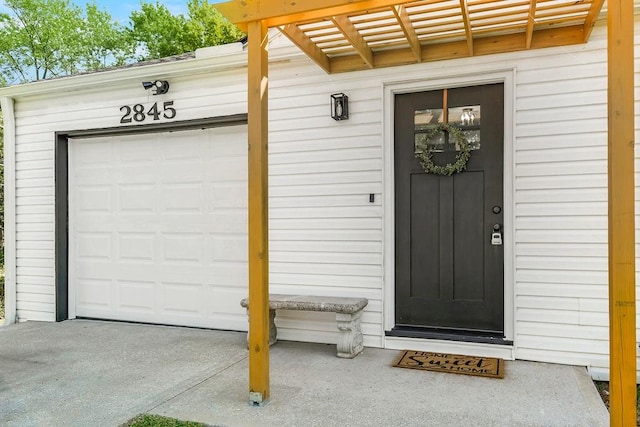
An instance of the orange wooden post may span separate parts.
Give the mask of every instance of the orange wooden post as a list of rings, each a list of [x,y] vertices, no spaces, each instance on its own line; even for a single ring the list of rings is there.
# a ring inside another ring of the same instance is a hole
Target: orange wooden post
[[[609,0],[608,5],[608,168],[609,286],[610,352],[610,426],[636,426],[636,313],[635,288],[634,143],[634,0]]]
[[[269,267],[268,232],[268,159],[267,155],[268,135],[268,44],[267,28],[261,20],[248,23],[248,210],[249,288],[249,380],[250,403],[260,405],[266,403],[270,395],[269,378],[269,303],[268,299],[269,289],[268,283]]]

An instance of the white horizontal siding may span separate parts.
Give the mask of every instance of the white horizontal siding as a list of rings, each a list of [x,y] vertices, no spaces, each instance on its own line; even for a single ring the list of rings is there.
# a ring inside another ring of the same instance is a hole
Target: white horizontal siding
[[[306,59],[275,63],[270,66],[269,120],[271,290],[275,292],[369,297],[370,302],[362,319],[366,346],[383,346],[383,296],[394,283],[383,283],[383,227],[383,85],[392,83],[427,80],[471,70],[481,77],[483,72],[515,68],[514,131],[515,270],[514,274],[515,352],[516,358],[607,368],[607,122],[606,39],[604,26],[595,27],[590,44],[487,56],[328,76]],[[119,126],[119,106],[157,101],[142,90],[134,91],[123,81],[106,90],[22,98],[16,104],[17,135],[16,158],[18,309],[20,319],[53,320],[53,219],[53,139],[55,131]],[[246,72],[239,70],[172,78],[168,99],[175,99],[179,120],[246,112]],[[281,338],[332,343],[336,338],[335,317],[326,313],[283,312],[278,317]],[[329,93],[344,92],[350,96],[350,120],[336,123],[329,116]],[[369,194],[375,194],[375,203],[369,203]],[[635,94],[640,99],[640,83]]]
[[[270,93],[269,151],[270,175],[270,286],[273,292],[362,297],[369,298],[369,303],[362,318],[363,342],[368,346],[382,346],[382,314],[382,135],[380,85],[376,80],[362,80],[348,83],[350,120],[338,123],[330,118],[328,107],[329,94],[337,91],[333,77],[328,77],[313,65],[305,63],[302,70],[296,68],[296,78],[289,78],[292,69],[282,67],[272,74]],[[303,341],[337,342],[335,315],[326,313],[285,312],[277,315],[279,337]],[[368,201],[371,193],[378,196],[373,204]]]
[[[516,340],[516,358],[550,362],[586,365],[598,369],[608,369],[608,349],[607,157],[607,63],[605,30],[601,27],[596,29],[587,49],[570,49],[566,54],[534,62],[524,61],[518,64],[516,96],[516,166],[515,170],[516,232]],[[636,45],[640,33],[636,24]]]

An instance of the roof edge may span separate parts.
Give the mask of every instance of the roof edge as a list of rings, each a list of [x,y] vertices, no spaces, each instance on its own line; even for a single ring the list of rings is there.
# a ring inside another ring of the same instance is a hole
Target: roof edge
[[[181,75],[191,75],[206,72],[215,72],[247,67],[247,53],[245,45],[241,42],[205,48],[196,51],[194,57],[177,61],[166,61],[130,67],[108,69],[93,73],[79,74],[48,80],[43,80],[10,86],[0,87],[0,97],[15,98],[19,97],[47,95],[63,92],[82,90],[105,84],[115,84],[139,79],[152,80],[161,80]],[[305,57],[304,53],[291,44],[290,46],[278,46],[271,50],[269,59],[269,63],[280,62],[285,60]],[[272,35],[276,35],[277,30]]]

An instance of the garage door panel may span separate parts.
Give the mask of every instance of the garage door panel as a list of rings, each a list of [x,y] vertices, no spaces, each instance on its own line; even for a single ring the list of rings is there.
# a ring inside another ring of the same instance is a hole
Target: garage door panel
[[[183,184],[173,183],[163,185],[163,195],[161,199],[160,212],[166,212],[177,211],[183,213],[200,213],[204,212],[204,185],[200,183],[187,183]]]
[[[117,165],[124,167],[131,166],[132,162],[137,166],[141,166],[155,162],[155,147],[157,143],[158,136],[154,135],[148,135],[142,138],[134,138],[126,136],[118,137],[111,137],[106,139],[106,145],[109,145],[120,154],[116,157],[120,160]]]
[[[205,298],[211,302],[208,307],[207,316],[215,315],[219,313],[223,313],[241,316],[246,316],[246,310],[241,307],[239,303],[230,305],[226,301],[239,301],[246,296],[243,289],[233,288],[234,287],[228,288],[216,286],[217,287],[208,286],[206,289]]]
[[[187,160],[198,160],[210,156],[211,148],[206,145],[206,143],[203,143],[204,135],[200,135],[199,137],[183,138],[180,132],[176,133],[165,135],[159,143],[160,148],[158,152],[162,157],[166,161],[177,160],[182,161]]]
[[[248,192],[245,182],[234,182],[236,183],[220,184],[215,184],[211,186],[212,204],[212,208],[217,209],[223,209],[236,208],[238,213],[246,212],[248,205]]]
[[[102,310],[107,309],[112,307],[112,290],[113,288],[111,280],[90,279],[81,277],[77,279],[79,287],[77,295],[78,303],[81,307],[88,309],[94,308]]]
[[[132,165],[128,167],[123,166],[117,169],[114,168],[107,178],[109,178],[109,182],[116,184],[117,186],[138,184],[139,185],[143,185],[156,186],[157,178],[155,170],[158,166],[154,163],[147,167]]]
[[[87,212],[110,212],[112,209],[112,191],[110,186],[94,186],[90,187],[83,187],[78,189],[79,203],[78,209]]]
[[[118,208],[121,212],[132,213],[136,212],[147,213],[156,211],[157,208],[156,203],[157,198],[155,185],[149,184],[123,184],[118,187]]]
[[[209,225],[208,230],[213,233],[228,234],[246,234],[248,219],[247,211],[228,210],[230,211],[215,211],[209,215],[212,221]]]
[[[203,261],[203,249],[204,243],[201,235],[172,234],[166,233],[161,236],[162,260],[163,264],[167,265],[201,265]]]
[[[85,168],[88,169],[103,166],[110,167],[113,160],[113,146],[109,144],[105,144],[104,141],[110,138],[100,138],[93,140],[88,140],[81,146],[77,148],[76,152],[83,160],[83,162],[79,169]]]
[[[152,233],[130,233],[122,232],[117,234],[118,238],[118,260],[121,262],[131,262],[148,264],[156,262],[156,235]]]
[[[161,282],[160,286],[162,298],[160,307],[160,313],[179,314],[183,316],[189,316],[202,317],[204,313],[204,285],[196,283],[190,283],[178,282],[174,283],[168,282]]]
[[[182,184],[195,183],[200,183],[206,180],[204,164],[203,165],[204,159],[198,159],[197,162],[162,163],[163,167],[157,174],[158,182],[161,184],[171,184],[178,183]]]
[[[99,167],[95,167],[93,168],[85,168],[75,171],[76,177],[83,183],[77,187],[82,188],[89,188],[93,186],[99,185],[103,185],[106,183],[111,184],[110,181],[114,179],[116,175],[116,171],[111,168]]]
[[[247,154],[248,141],[246,132],[239,132],[237,127],[228,127],[221,131],[219,135],[221,140],[213,146],[213,158],[227,158],[231,157],[246,158]]]
[[[215,262],[205,268],[203,273],[205,282],[209,285],[215,287],[217,286],[235,288],[241,291],[244,295],[242,298],[246,297],[248,286],[248,279],[246,263],[244,262]]]
[[[242,181],[246,182],[248,170],[247,162],[245,158],[227,158],[225,159],[215,159],[210,162],[211,167],[206,169],[206,179],[210,182],[217,182]]]
[[[112,258],[112,235],[109,233],[98,233],[79,233],[77,237],[77,244],[78,246],[80,259],[86,260],[91,259],[96,260],[103,260],[110,261]]]
[[[155,135],[134,135],[70,141],[70,290],[75,293],[77,316],[228,329],[246,330],[246,315],[239,302],[247,292],[246,126],[193,131],[180,131]]]
[[[211,238],[212,250],[210,261],[233,261],[248,262],[248,251],[246,238],[242,236],[231,236],[219,235]]]
[[[118,308],[120,311],[151,315],[156,311],[155,290],[155,282],[149,281],[137,281],[129,280],[127,281],[115,281],[119,289],[118,302],[119,300]]]

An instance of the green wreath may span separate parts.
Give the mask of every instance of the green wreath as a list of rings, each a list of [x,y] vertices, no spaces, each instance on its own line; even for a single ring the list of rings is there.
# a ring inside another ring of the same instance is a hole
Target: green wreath
[[[415,156],[420,162],[425,172],[439,175],[448,176],[465,170],[471,154],[471,148],[461,129],[451,124],[447,123],[445,124],[439,124],[432,128],[428,132],[421,134],[419,139],[415,145]],[[447,132],[459,146],[460,150],[457,154],[455,162],[441,166],[433,163],[433,154],[435,151],[434,145],[429,145],[428,141],[443,130]]]

